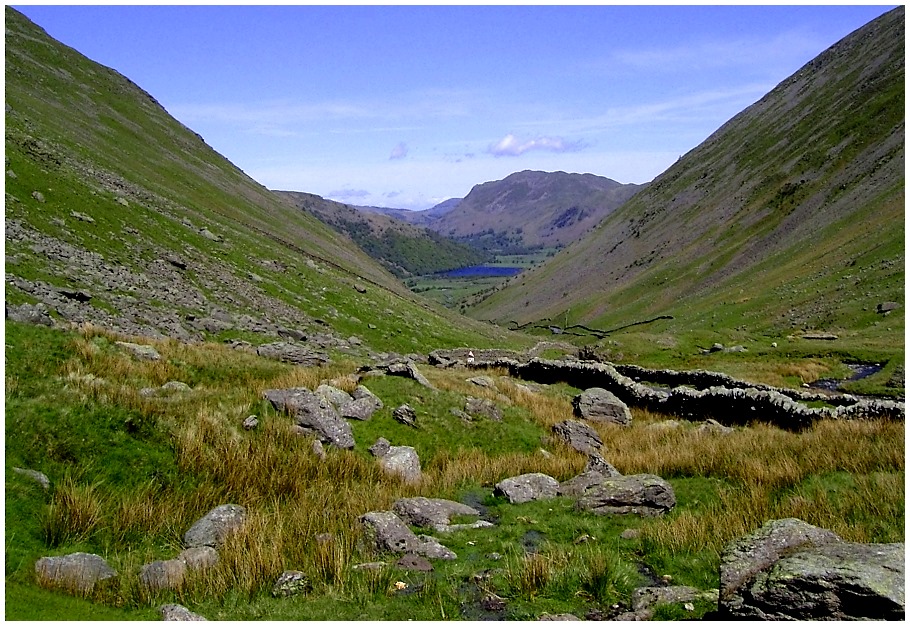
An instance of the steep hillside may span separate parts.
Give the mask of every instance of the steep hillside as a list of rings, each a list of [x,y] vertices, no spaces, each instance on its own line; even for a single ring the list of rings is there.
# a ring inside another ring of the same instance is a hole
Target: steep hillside
[[[457,243],[423,227],[416,226],[381,212],[363,210],[304,192],[285,191],[274,192],[296,207],[310,213],[339,232],[348,236],[363,250],[399,278],[433,273],[483,263],[487,256],[466,245]],[[398,210],[405,213],[410,211]]]
[[[676,335],[697,330],[729,336],[780,336],[812,330],[852,337],[871,346],[902,347],[904,326],[902,310],[904,294],[904,8],[898,8],[863,27],[827,50],[715,132],[599,225],[595,232],[539,268],[524,274],[469,313],[479,318],[523,324],[551,319],[561,326],[581,323],[604,330],[662,315],[674,317],[653,327]]]
[[[563,172],[522,171],[511,175],[502,180],[478,184],[455,208],[430,221],[427,226],[444,235],[456,238],[490,250],[515,250],[566,245],[579,239],[599,222],[641,189],[642,185],[622,184],[610,179],[589,174],[571,174]]]
[[[312,216],[286,204],[207,146],[202,138],[169,116],[154,98],[117,72],[99,65],[54,40],[17,11],[6,8],[6,301],[8,318],[32,317],[61,324],[90,322],[129,333],[192,339],[241,339],[257,344],[283,337],[322,337],[321,346],[362,352],[365,345],[375,350],[406,351],[429,348],[440,342],[460,344],[493,340],[488,325],[473,325],[417,298],[357,247]]]

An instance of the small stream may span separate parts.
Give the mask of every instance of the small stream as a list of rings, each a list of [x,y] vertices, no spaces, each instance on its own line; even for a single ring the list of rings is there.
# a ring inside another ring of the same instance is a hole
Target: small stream
[[[883,366],[879,364],[872,364],[856,363],[847,365],[853,372],[852,376],[846,379],[820,379],[808,384],[809,388],[831,391],[837,391],[843,383],[850,382],[862,379],[872,375],[882,370]]]

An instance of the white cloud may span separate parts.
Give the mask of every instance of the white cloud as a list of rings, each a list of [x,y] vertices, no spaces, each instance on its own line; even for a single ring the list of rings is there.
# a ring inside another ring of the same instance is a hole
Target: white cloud
[[[514,135],[510,133],[498,142],[490,145],[488,152],[496,156],[519,156],[529,151],[536,150],[555,152],[575,152],[580,150],[585,146],[579,141],[571,142],[559,137],[540,137],[528,140],[520,140]]]
[[[402,159],[406,157],[408,153],[408,146],[403,142],[399,142],[393,149],[389,157],[389,160],[395,160]]]

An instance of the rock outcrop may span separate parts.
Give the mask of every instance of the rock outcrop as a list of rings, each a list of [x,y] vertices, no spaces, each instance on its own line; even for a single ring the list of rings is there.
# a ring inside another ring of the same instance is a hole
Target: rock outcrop
[[[518,504],[543,499],[550,499],[557,496],[559,484],[554,478],[542,473],[529,473],[505,479],[495,485],[494,494],[505,496],[511,504]]]
[[[233,504],[224,504],[216,507],[194,523],[184,535],[183,540],[184,545],[188,548],[204,546],[208,546],[216,549],[222,546],[228,535],[238,529],[246,521],[246,508]]]
[[[607,477],[586,489],[576,502],[576,509],[602,515],[623,514],[632,514],[651,517],[661,515],[671,510],[676,504],[675,494],[671,486],[663,479],[653,474],[639,474],[626,476]]]
[[[108,565],[107,561],[98,555],[81,552],[77,552],[63,556],[41,557],[35,564],[35,572],[40,583],[47,587],[60,588],[81,595],[86,595],[92,591],[98,582],[117,576],[117,572]]]
[[[263,397],[268,400],[276,410],[288,412],[293,416],[296,424],[304,432],[314,434],[321,442],[345,449],[352,449],[355,444],[351,427],[338,413],[330,402],[306,388],[289,388],[287,389],[271,389],[263,392]]]
[[[575,416],[585,420],[610,423],[627,426],[631,423],[631,413],[628,406],[613,394],[605,389],[594,387],[586,390],[573,398],[573,407]]]
[[[768,522],[755,532],[731,543],[722,554],[720,573],[721,583],[719,603],[719,617],[730,619],[797,620],[905,620],[904,579],[905,568],[904,544],[867,544],[844,542],[834,533],[792,518]]]

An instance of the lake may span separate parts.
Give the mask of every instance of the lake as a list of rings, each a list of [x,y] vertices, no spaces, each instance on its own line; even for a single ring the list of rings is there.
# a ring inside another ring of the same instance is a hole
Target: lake
[[[489,277],[506,277],[513,276],[521,272],[524,269],[520,267],[483,265],[477,265],[438,273],[437,275],[449,278],[466,278]]]

